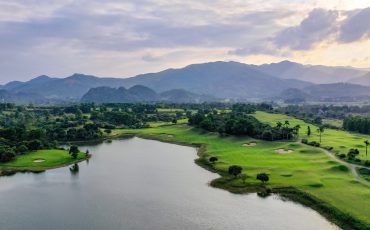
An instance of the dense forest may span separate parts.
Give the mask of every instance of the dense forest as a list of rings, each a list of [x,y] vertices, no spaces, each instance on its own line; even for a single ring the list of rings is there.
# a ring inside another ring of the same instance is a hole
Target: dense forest
[[[154,121],[167,121],[174,122],[178,119],[184,118],[183,113],[177,114],[158,113],[156,105],[136,104],[107,104],[97,106],[93,104],[82,104],[62,107],[48,107],[22,106],[17,106],[13,104],[0,104],[0,161],[4,162],[12,160],[18,155],[34,150],[54,148],[57,148],[60,142],[65,143],[72,141],[80,141],[95,140],[101,138],[105,132],[110,133],[112,129],[123,128],[143,128],[148,127],[147,122]]]
[[[349,116],[345,118],[343,122],[343,128],[348,131],[353,131],[365,134],[370,134],[370,117],[354,116]]]
[[[276,140],[291,139],[297,136],[300,128],[299,126],[291,127],[288,121],[284,123],[279,123],[274,127],[267,124],[263,124],[254,117],[250,115],[256,111],[256,106],[254,105],[234,104],[231,109],[231,112],[221,112],[214,110],[209,112],[199,111],[189,117],[189,124],[211,132],[217,132],[221,134],[242,135],[247,135],[256,138],[273,141]]]

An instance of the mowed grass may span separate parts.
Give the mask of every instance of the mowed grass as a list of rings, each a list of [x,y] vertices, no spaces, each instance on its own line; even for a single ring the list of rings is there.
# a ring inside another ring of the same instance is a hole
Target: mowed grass
[[[149,126],[152,128],[163,126],[173,125],[173,123],[171,122],[148,122]],[[188,120],[189,119],[179,119],[181,120],[177,120],[177,124],[187,124]]]
[[[248,177],[247,182],[252,183],[261,183],[255,179],[257,173],[265,172],[270,175],[269,186],[275,187],[284,186],[293,186],[312,195],[357,218],[370,224],[370,190],[367,186],[357,182],[348,169],[330,158],[320,149],[302,145],[298,143],[290,142],[270,142],[252,139],[247,137],[220,137],[218,134],[205,132],[183,125],[167,126],[138,130],[116,130],[115,133],[126,134],[136,134],[147,138],[158,139],[165,141],[199,145],[200,144],[206,144],[206,149],[205,158],[207,159],[211,156],[217,156],[220,160],[213,166],[218,170],[226,172],[229,166],[234,165],[239,165],[243,167],[243,171]],[[274,151],[281,148],[294,150],[293,154],[278,154]],[[256,146],[250,147],[243,147],[242,144],[256,142]],[[239,178],[235,183],[243,186],[242,182]]]
[[[325,129],[322,135],[322,147],[333,147],[333,152],[347,154],[351,148],[357,148],[360,152],[359,158],[363,160],[370,160],[370,153],[366,158],[364,140],[370,140],[370,135],[366,135],[339,130],[331,129]],[[290,116],[288,116],[281,114],[272,114],[264,112],[258,111],[253,115],[260,121],[275,126],[278,121],[284,123],[285,119],[289,121],[291,126],[299,125],[301,126],[300,133],[300,137],[308,139],[310,141],[315,141],[319,142],[319,136],[317,132],[317,126],[307,123],[303,121]],[[307,126],[311,126],[311,131],[312,133],[310,137],[307,137]]]
[[[7,163],[0,163],[0,169],[21,169],[40,170],[62,166],[67,165],[72,163],[86,158],[85,153],[79,153],[77,159],[72,159],[68,152],[64,150],[40,150],[28,153],[18,156],[15,160]],[[33,162],[36,160],[45,160],[42,162]]]

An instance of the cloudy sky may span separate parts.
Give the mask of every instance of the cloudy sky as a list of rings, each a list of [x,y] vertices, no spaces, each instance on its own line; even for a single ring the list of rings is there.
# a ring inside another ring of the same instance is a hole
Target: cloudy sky
[[[312,64],[351,66],[370,69],[370,1],[364,0],[226,0],[109,0],[102,1],[94,0],[11,0],[0,0],[0,84],[12,80],[26,80],[42,74],[57,77],[67,76],[77,72],[102,76],[126,77],[141,73],[158,71],[168,68],[182,67],[189,64],[220,60],[259,64],[264,63],[276,62],[287,59],[298,62]]]

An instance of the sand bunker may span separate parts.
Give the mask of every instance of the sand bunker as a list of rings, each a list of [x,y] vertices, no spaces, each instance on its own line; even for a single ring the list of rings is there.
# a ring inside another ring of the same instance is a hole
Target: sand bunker
[[[32,162],[36,163],[40,163],[46,161],[43,159],[37,159]]]
[[[257,143],[256,142],[252,142],[250,143],[246,143],[241,146],[245,147],[251,147],[256,146]]]
[[[167,137],[172,138],[174,136],[172,135],[167,135]]]
[[[293,150],[279,149],[275,150],[276,153],[281,154],[289,154],[293,153]]]

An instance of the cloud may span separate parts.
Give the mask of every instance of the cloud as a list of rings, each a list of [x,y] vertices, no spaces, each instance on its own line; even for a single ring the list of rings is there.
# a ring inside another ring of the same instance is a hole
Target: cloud
[[[307,18],[306,18],[297,26],[287,28],[278,33],[273,42],[279,48],[287,47],[294,50],[307,50],[311,49],[314,45],[326,39],[336,31],[337,26],[337,20],[339,15],[337,11],[334,11],[322,9],[315,9],[310,12]]]
[[[347,42],[352,42],[365,38],[369,38],[370,36],[370,8],[367,8],[362,10],[358,11],[357,10],[355,14],[349,16],[343,23],[340,29],[339,40],[340,42],[349,43]]]
[[[289,55],[289,52],[314,49],[318,43],[337,38],[338,42],[352,42],[369,37],[367,12],[363,13],[359,10],[347,12],[347,17],[344,21],[338,15],[346,7],[340,6],[336,10],[325,9],[312,9],[321,5],[319,0],[271,0],[267,1],[207,0],[200,1],[194,0],[185,1],[175,0],[108,0],[104,1],[94,0],[70,0],[60,1],[14,0],[0,3],[0,82],[17,79],[28,79],[36,75],[47,74],[59,76],[75,72],[81,72],[111,76],[127,76],[148,71],[189,64],[194,61],[206,62],[213,60],[241,60],[245,56],[256,56],[256,54],[263,54],[273,57],[283,57]],[[360,22],[361,27],[355,33],[351,29]],[[338,1],[330,0],[330,8]],[[353,1],[343,0],[348,5]]]

